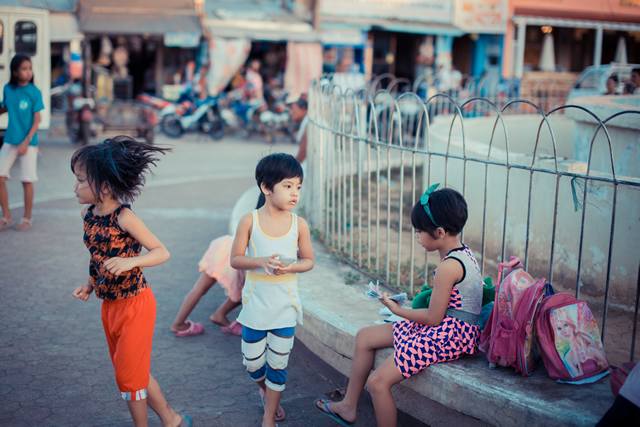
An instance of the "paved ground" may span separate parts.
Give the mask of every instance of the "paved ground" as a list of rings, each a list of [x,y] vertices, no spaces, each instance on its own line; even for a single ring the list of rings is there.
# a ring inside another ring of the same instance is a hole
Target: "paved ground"
[[[0,425],[69,426],[111,426],[132,425],[125,405],[119,397],[100,320],[100,301],[93,296],[87,303],[73,299],[70,294],[76,286],[86,281],[89,255],[82,242],[82,224],[79,207],[72,193],[74,179],[69,169],[69,159],[75,148],[65,140],[48,140],[42,137],[39,171],[33,229],[25,233],[8,230],[0,233],[0,370]],[[171,259],[165,264],[144,271],[156,297],[158,308],[151,369],[170,403],[177,411],[191,414],[197,426],[258,426],[262,413],[257,387],[245,373],[241,361],[239,338],[222,333],[207,318],[225,298],[220,288],[214,287],[190,317],[205,324],[205,334],[180,340],[168,330],[182,299],[199,275],[196,264],[212,238],[225,234],[232,207],[239,194],[253,183],[253,172],[257,159],[269,150],[295,152],[297,148],[287,143],[273,148],[258,140],[251,142],[228,139],[218,143],[190,134],[180,141],[157,139],[156,144],[172,142],[175,148],[160,164],[134,209],[171,252]],[[331,426],[336,424],[312,408],[313,400],[346,385],[346,379],[297,342],[291,358],[289,379],[282,403],[288,417],[280,426]],[[8,184],[14,220],[21,217],[22,196],[20,185],[15,179]],[[359,427],[376,425],[369,396],[364,396],[359,407]],[[419,426],[424,424],[400,413],[400,426]],[[161,425],[150,410],[151,425]]]

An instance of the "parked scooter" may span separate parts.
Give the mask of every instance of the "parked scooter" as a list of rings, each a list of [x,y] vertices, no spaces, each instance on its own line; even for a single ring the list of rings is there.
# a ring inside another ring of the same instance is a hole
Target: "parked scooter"
[[[161,122],[161,127],[163,132],[170,137],[177,138],[181,136],[186,131],[195,131],[199,130],[209,134],[212,139],[217,140],[221,139],[224,135],[224,123],[219,111],[217,98],[209,97],[201,102],[193,112],[185,111],[183,104],[177,104],[175,113],[169,114],[164,117]]]
[[[186,114],[192,106],[192,103],[189,91],[185,91],[175,103],[162,98],[150,95],[146,93],[141,93],[136,96],[137,100],[147,105],[154,107],[157,111],[156,115],[158,126],[161,126],[163,119],[167,116],[178,113],[180,115]]]
[[[78,83],[74,83],[68,88],[69,101],[66,119],[66,125],[68,134],[72,142],[81,142],[83,146],[89,143],[91,136],[95,135],[92,129],[93,115],[95,108],[95,101],[91,98],[86,98],[82,96],[82,86]]]
[[[285,104],[286,94],[285,94],[274,101],[272,105],[272,109],[268,112],[271,114],[264,118],[269,118],[268,127],[269,125],[269,131],[273,140],[275,140],[275,134],[278,133],[284,134],[292,143],[296,143],[295,133],[295,129],[293,128],[289,113]]]
[[[60,85],[52,88],[50,92],[51,96],[51,108],[52,112],[61,113],[66,113],[68,109],[69,97],[68,91],[71,85],[70,82],[66,84]]]

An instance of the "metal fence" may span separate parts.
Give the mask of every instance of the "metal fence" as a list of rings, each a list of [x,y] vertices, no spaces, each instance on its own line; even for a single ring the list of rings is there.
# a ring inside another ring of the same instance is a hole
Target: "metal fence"
[[[476,255],[483,275],[497,276],[497,264],[513,255],[520,256],[526,269],[536,277],[545,277],[557,290],[567,290],[588,301],[601,327],[600,331],[608,353],[626,354],[612,359],[618,361],[634,357],[640,292],[640,257],[637,227],[627,229],[627,216],[637,213],[640,179],[616,176],[609,125],[640,111],[624,111],[602,120],[586,108],[575,106],[561,106],[545,113],[529,100],[514,100],[500,107],[490,100],[482,98],[471,99],[460,104],[450,97],[440,94],[424,101],[414,93],[394,94],[385,90],[372,94],[365,90],[344,92],[324,79],[312,83],[309,102],[308,155],[309,168],[305,181],[307,198],[303,203],[312,228],[331,250],[370,277],[415,296],[423,285],[429,286],[438,255],[417,251],[410,215],[411,209],[427,186],[435,182],[458,189],[469,203],[469,218],[462,237]],[[579,110],[598,126],[590,140],[588,162],[572,162],[560,154],[552,123],[555,117],[568,120],[562,112],[568,109]],[[509,109],[520,109],[522,104],[538,113],[528,152],[515,153],[509,148],[524,135],[508,131]],[[493,112],[487,130],[481,135],[465,123],[464,110],[476,104]],[[624,288],[612,280],[613,256],[631,258],[632,270]],[[609,154],[608,170],[596,171],[592,166],[593,147],[602,143]],[[446,104],[450,115],[434,118],[428,109],[431,103]],[[612,286],[627,302],[627,310],[619,309],[624,303],[610,301]],[[596,252],[606,258],[606,269],[598,272],[593,256]],[[607,335],[609,326],[616,332],[611,340]],[[569,257],[568,240],[576,247]],[[485,140],[481,148],[470,140]]]
[[[463,104],[467,100],[477,98],[484,98],[489,100],[501,110],[508,104],[519,99],[526,99],[546,111],[565,105],[569,93],[576,81],[569,79],[530,79],[506,78],[493,76],[483,77],[468,77],[464,79],[464,83],[460,88],[442,90],[439,78],[427,74],[419,76],[413,81],[406,78],[399,78],[389,72],[375,77],[368,84],[366,88],[370,93],[376,93],[381,90],[385,90],[396,96],[408,92],[413,92],[423,99],[429,98],[438,93],[446,95],[456,100],[459,104]],[[490,106],[480,103],[469,103],[462,110],[463,117],[477,117],[493,114]],[[431,117],[438,114],[447,114],[451,112],[451,106],[441,97],[430,103],[427,107]],[[521,103],[505,110],[505,114],[537,114],[538,110],[527,104]]]

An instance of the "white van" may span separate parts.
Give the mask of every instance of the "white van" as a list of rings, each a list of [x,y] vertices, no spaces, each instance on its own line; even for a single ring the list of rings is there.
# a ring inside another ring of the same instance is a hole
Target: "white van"
[[[49,12],[46,10],[22,7],[0,6],[0,97],[2,97],[2,89],[10,78],[10,61],[18,53],[26,54],[31,57],[34,75],[34,84],[42,93],[45,108],[41,113],[41,122],[38,129],[48,129],[50,125],[50,112],[51,64],[50,45]],[[0,133],[4,134],[8,123],[8,115],[3,113],[0,117]]]
[[[577,97],[588,96],[603,95],[606,91],[606,82],[609,77],[613,75],[617,75],[619,82],[617,92],[620,94],[625,83],[629,82],[631,71],[636,68],[640,68],[639,64],[628,64],[610,63],[612,64],[597,66],[589,66],[581,73],[574,87],[568,95],[568,99],[572,99]]]

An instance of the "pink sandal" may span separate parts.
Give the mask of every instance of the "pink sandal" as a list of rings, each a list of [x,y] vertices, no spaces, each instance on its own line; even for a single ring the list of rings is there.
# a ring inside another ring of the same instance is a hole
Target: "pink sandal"
[[[204,332],[204,328],[202,324],[200,323],[195,323],[190,320],[185,321],[190,326],[187,330],[174,333],[176,337],[183,337],[194,336],[202,334]]]
[[[275,421],[280,421],[284,420],[285,416],[285,414],[284,409],[280,406],[282,405],[278,405],[275,416]],[[265,394],[264,390],[260,387],[260,393],[262,400],[263,406],[267,405],[266,404],[265,399]]]
[[[242,324],[241,324],[234,320],[230,325],[225,327],[221,327],[221,331],[225,333],[231,334],[239,336],[242,336],[242,328],[243,328]]]

